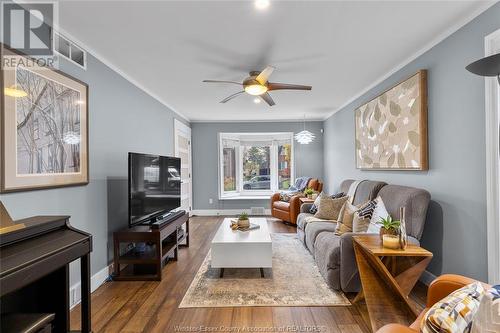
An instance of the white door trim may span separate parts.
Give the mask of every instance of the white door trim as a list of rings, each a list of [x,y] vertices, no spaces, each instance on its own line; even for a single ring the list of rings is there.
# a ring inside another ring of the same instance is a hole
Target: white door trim
[[[500,283],[500,193],[499,184],[500,180],[499,143],[500,108],[499,93],[499,88],[497,78],[486,77],[485,80],[485,91],[486,145],[486,178],[487,200],[487,237],[488,269],[488,282],[492,284],[496,284]],[[499,29],[485,37],[485,56],[492,55],[500,52],[500,29]]]
[[[180,150],[178,144],[178,140],[177,131],[181,132],[185,134],[189,141],[189,150],[188,148],[189,161],[188,168],[190,176],[189,187],[189,212],[193,211],[192,210],[192,178],[193,180],[192,173],[192,159],[191,136],[191,128],[180,121],[174,118],[174,156],[179,157]]]

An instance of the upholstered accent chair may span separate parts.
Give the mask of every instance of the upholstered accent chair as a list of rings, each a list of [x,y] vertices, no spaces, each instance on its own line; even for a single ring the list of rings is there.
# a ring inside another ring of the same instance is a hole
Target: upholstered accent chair
[[[292,196],[289,202],[280,201],[280,192],[274,193],[271,197],[271,212],[272,216],[280,219],[284,221],[292,224],[296,224],[298,213],[299,215],[301,203],[298,196]],[[311,188],[320,193],[324,185],[317,179],[313,178],[309,180],[307,188]]]
[[[389,324],[384,326],[377,331],[377,333],[417,333],[421,331],[422,319],[428,310],[437,302],[446,297],[453,292],[463,287],[477,281],[470,278],[458,275],[450,274],[446,274],[438,277],[429,285],[427,297],[426,307],[417,318],[409,327],[399,324]],[[485,289],[489,289],[491,286],[483,283]]]

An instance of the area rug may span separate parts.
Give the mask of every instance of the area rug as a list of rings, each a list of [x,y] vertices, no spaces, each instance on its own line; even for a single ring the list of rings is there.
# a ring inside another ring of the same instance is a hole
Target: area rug
[[[182,308],[205,307],[232,307],[255,306],[336,306],[351,305],[343,293],[330,289],[321,275],[311,255],[300,242],[295,234],[276,233],[271,235],[273,244],[273,269],[264,269],[264,278],[261,278],[259,269],[225,269],[223,278],[219,278],[220,270],[210,268],[210,252],[209,252],[178,307]]]

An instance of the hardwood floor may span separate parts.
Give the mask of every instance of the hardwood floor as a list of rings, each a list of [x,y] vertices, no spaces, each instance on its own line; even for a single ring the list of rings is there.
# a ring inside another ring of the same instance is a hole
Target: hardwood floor
[[[92,332],[200,332],[204,330],[208,332],[238,332],[230,328],[251,328],[271,328],[264,330],[255,330],[255,332],[328,332],[351,333],[370,332],[368,316],[364,305],[329,307],[239,307],[217,308],[197,308],[179,309],[178,305],[203,261],[210,247],[210,241],[223,217],[193,217],[190,221],[190,248],[180,248],[178,262],[171,262],[164,267],[161,282],[108,282],[97,289],[92,295]],[[424,304],[426,291],[424,286],[418,284],[411,296],[420,307]],[[270,232],[295,232],[295,227],[269,221]],[[79,316],[80,309],[77,305],[71,312],[71,329],[75,330],[80,328]],[[356,295],[347,295],[351,300]],[[293,289],[293,280],[289,286]]]

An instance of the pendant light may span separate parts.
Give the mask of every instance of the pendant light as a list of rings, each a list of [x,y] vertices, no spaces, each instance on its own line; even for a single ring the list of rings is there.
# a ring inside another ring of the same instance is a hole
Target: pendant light
[[[304,129],[300,132],[294,135],[295,140],[301,144],[308,144],[314,140],[315,139],[315,135],[311,132],[306,130],[305,124],[306,126],[305,113],[304,116]]]
[[[466,69],[472,73],[482,76],[496,76],[499,84],[500,84],[500,53],[493,55],[478,60],[468,65]]]

